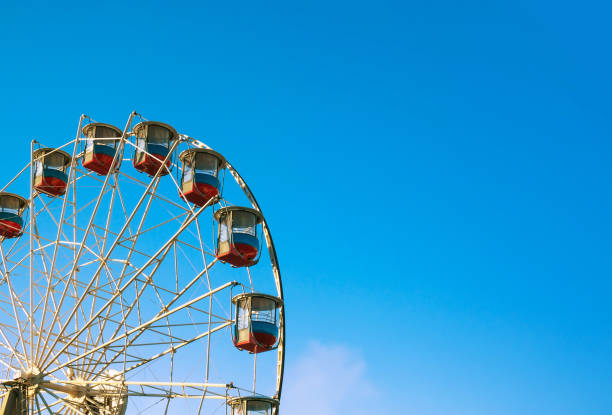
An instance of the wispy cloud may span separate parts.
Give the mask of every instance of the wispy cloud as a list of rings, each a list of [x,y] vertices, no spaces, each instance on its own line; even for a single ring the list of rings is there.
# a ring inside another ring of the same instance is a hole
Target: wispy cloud
[[[378,394],[374,386],[366,377],[366,364],[364,359],[357,350],[341,345],[326,345],[316,342],[311,342],[307,348],[304,354],[297,359],[294,364],[288,364],[284,384],[285,385],[281,408],[282,413],[293,415],[335,415],[347,413],[354,414],[376,414],[375,401]]]

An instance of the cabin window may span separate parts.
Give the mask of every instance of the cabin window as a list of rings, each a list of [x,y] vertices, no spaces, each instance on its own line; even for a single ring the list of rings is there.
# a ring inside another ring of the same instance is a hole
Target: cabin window
[[[203,153],[196,153],[195,165],[198,173],[204,173],[216,177],[218,176],[219,161],[216,157],[209,154]]]
[[[271,406],[268,402],[250,401],[247,404],[247,415],[271,415]]]
[[[43,171],[44,167],[43,168],[43,163],[42,159],[39,159],[39,160],[35,162],[35,177],[40,177],[43,175]]]
[[[257,218],[253,213],[248,212],[235,211],[231,213],[232,217],[232,232],[237,233],[250,234],[248,235],[256,236],[256,230]]]
[[[227,242],[229,239],[229,233],[227,224],[224,222],[223,221],[220,225],[220,229],[219,242]]]
[[[275,324],[276,320],[276,302],[268,298],[251,297],[251,320],[254,321],[267,322],[265,323]]]
[[[166,128],[162,126],[154,125],[148,125],[147,130],[147,136],[150,143],[155,144],[162,144],[168,147],[169,142],[172,137],[172,132]]]
[[[64,155],[58,152],[54,152],[44,156],[44,160],[45,168],[48,168],[60,171],[65,171],[66,167],[66,160]]]
[[[237,326],[238,330],[249,328],[250,322],[248,306],[248,301],[240,301],[237,306],[237,313],[238,319]]]
[[[183,165],[183,174],[182,183],[187,183],[193,180],[193,178],[194,174],[192,165],[190,161],[186,160]]]

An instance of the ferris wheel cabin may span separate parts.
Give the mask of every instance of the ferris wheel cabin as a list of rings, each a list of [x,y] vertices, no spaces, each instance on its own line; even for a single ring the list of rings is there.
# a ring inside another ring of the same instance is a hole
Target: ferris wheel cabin
[[[90,123],[83,128],[83,135],[87,138],[86,143],[86,147],[84,157],[82,161],[83,167],[100,175],[106,175],[109,171],[116,153],[117,144],[122,135],[122,131],[113,125],[101,123]]]
[[[240,267],[254,265],[257,261],[260,246],[257,234],[258,224],[262,222],[263,218],[259,212],[253,209],[244,207],[233,206],[219,209],[214,215],[219,225],[216,256],[220,261],[228,263],[236,267]]]
[[[232,298],[232,302],[235,306],[236,315],[234,325],[234,329],[233,340],[236,347],[241,350],[246,350],[252,353],[258,353],[268,351],[276,348],[278,340],[279,326],[279,310],[282,306],[282,300],[276,297],[265,294],[255,293],[243,293]]]
[[[50,148],[41,148],[34,151],[33,155],[35,168],[34,179],[34,187],[38,192],[46,194],[53,197],[63,195],[66,190],[68,176],[67,175],[68,167],[71,162],[71,156],[67,153],[61,150]]]
[[[23,214],[28,204],[27,200],[20,196],[10,193],[0,192],[0,236],[7,238],[14,238],[21,235],[23,227]]]
[[[225,160],[222,155],[212,150],[200,148],[184,150],[179,156],[182,163],[182,167],[181,190],[186,200],[199,206],[203,206],[212,198],[219,195],[220,189],[219,172],[225,167]]]
[[[272,415],[274,411],[278,408],[279,404],[278,400],[259,396],[249,396],[245,397],[238,397],[229,399],[227,403],[231,409],[231,415]]]
[[[168,157],[170,149],[177,138],[178,134],[174,128],[164,123],[152,121],[147,121],[139,123],[135,126],[133,132],[136,138],[136,146],[133,160],[133,164],[136,169],[153,177],[160,169],[166,158],[165,168],[161,169],[158,175],[162,176],[169,173],[172,162],[172,156]]]

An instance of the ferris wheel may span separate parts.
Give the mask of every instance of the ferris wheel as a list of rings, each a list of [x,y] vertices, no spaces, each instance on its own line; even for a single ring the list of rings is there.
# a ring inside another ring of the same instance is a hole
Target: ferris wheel
[[[165,123],[147,120],[133,111],[123,129],[84,116],[80,117],[75,138],[58,147],[47,147],[34,139],[29,163],[0,190],[0,373],[1,415],[55,415],[193,414],[278,415],[283,378],[284,352],[284,309],[281,276],[269,227],[249,187],[225,157],[194,138],[181,134]]]

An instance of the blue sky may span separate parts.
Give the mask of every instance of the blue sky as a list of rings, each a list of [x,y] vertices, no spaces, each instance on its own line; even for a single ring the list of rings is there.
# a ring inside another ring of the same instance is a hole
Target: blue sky
[[[287,406],[300,415],[306,401],[320,413],[503,414],[611,414],[612,346],[610,291],[610,102],[610,7],[604,2],[367,1],[251,2],[62,2],[3,1],[0,6],[0,118],[7,180],[25,163],[31,137],[61,143],[73,136],[79,114],[121,125],[134,108],[149,118],[165,121],[221,151],[238,168],[256,194],[270,225],[277,247],[284,279],[288,321]],[[313,393],[338,386],[339,394]]]

